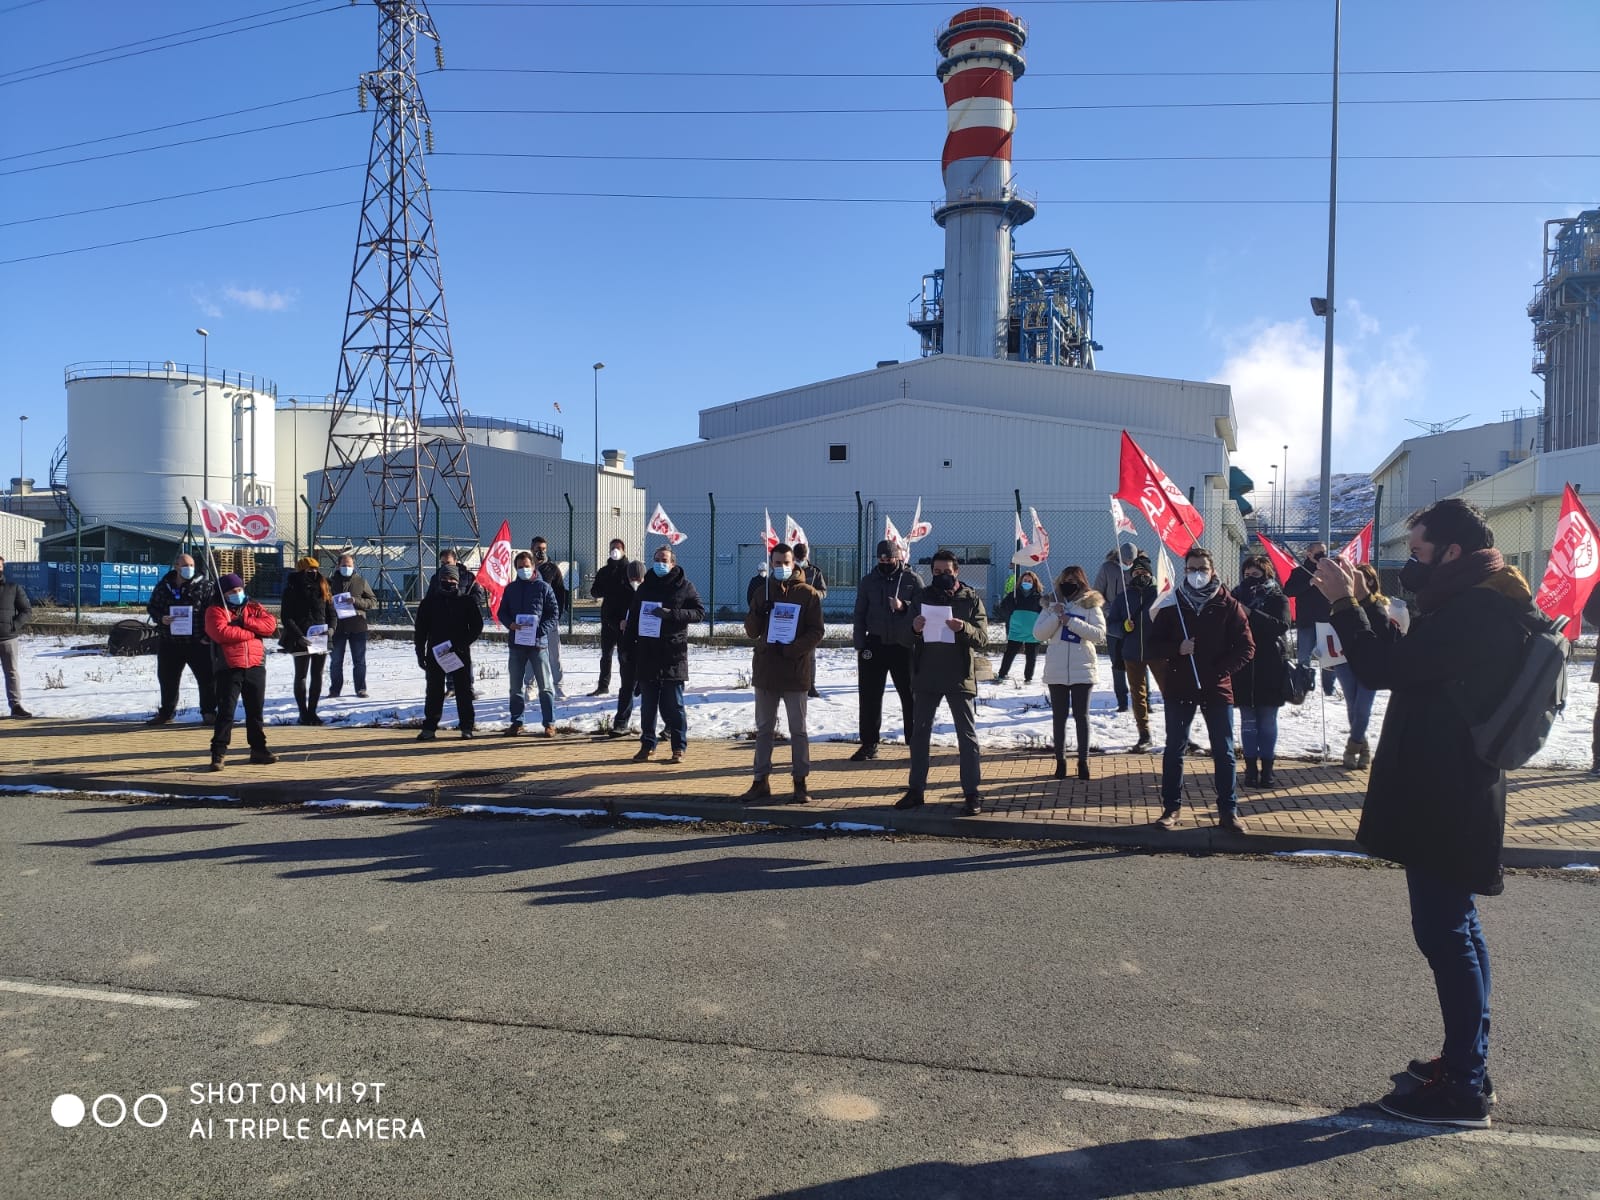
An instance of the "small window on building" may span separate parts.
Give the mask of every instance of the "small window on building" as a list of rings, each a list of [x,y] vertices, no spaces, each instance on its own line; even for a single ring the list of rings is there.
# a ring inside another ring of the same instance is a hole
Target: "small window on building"
[[[952,460],[946,459],[942,461],[942,466],[947,469],[952,467]]]
[[[828,448],[828,462],[844,462],[848,461],[848,448],[846,444],[830,444]]]
[[[612,514],[614,518],[620,518],[622,514],[619,506],[612,506]]]

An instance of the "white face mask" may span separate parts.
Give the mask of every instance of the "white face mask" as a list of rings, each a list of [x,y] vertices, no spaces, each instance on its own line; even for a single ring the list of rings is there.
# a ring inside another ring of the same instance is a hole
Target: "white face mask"
[[[614,548],[610,550],[608,557],[612,561],[620,561],[623,557],[623,551],[619,549]]]
[[[1210,582],[1211,576],[1209,571],[1189,571],[1186,576],[1189,586],[1197,590],[1203,588]]]
[[[642,580],[629,580],[630,587],[634,590],[638,590],[641,585]]]

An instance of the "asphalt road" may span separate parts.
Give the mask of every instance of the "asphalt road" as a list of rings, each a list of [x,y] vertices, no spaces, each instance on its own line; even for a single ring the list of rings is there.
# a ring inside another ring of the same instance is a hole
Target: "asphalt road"
[[[1410,942],[1401,873],[1373,866],[935,841],[580,827],[575,824],[134,805],[58,795],[0,801],[0,1196],[724,1197],[905,1198],[1190,1196],[1600,1197],[1600,893],[1592,876],[1519,875],[1483,909],[1495,970],[1495,1128],[1430,1137],[1368,1109],[1411,1055],[1435,1053],[1440,1038],[1430,978]],[[51,1120],[53,1099],[78,1095],[94,1112],[70,1128]],[[238,1098],[206,1088],[230,1083],[261,1085]]]

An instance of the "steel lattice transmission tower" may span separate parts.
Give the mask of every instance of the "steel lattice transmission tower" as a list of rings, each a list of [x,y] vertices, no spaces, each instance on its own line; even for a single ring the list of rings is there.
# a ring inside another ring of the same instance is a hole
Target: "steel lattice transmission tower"
[[[418,600],[422,591],[424,518],[428,505],[452,504],[465,516],[475,543],[478,526],[424,157],[433,148],[430,121],[417,79],[416,51],[419,38],[432,39],[442,67],[438,36],[423,0],[375,0],[379,13],[380,68],[360,76],[362,108],[370,96],[375,114],[326,458],[312,546],[353,475],[363,476],[377,521],[378,595],[385,602],[403,594],[403,548],[415,545]]]

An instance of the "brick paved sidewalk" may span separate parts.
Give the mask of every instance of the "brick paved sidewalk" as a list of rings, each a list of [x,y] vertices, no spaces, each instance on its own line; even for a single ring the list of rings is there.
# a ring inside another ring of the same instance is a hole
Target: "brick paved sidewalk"
[[[1278,788],[1240,791],[1246,837],[1216,830],[1209,757],[1186,758],[1184,826],[1168,833],[1150,825],[1159,812],[1159,755],[1091,755],[1092,781],[1053,780],[1051,757],[1026,751],[984,754],[984,816],[962,819],[955,749],[936,747],[925,808],[904,814],[890,807],[904,790],[908,757],[903,746],[885,744],[876,762],[849,763],[854,743],[813,742],[812,802],[805,806],[745,806],[730,802],[749,785],[752,742],[691,742],[685,762],[631,763],[637,740],[578,734],[510,739],[490,734],[467,742],[442,729],[436,743],[417,743],[414,728],[269,726],[269,740],[280,761],[269,767],[248,765],[241,727],[225,771],[208,771],[209,730],[191,722],[152,729],[136,723],[36,721],[0,725],[0,761],[6,783],[37,783],[89,791],[132,789],[178,795],[225,795],[256,804],[344,798],[420,803],[604,809],[614,814],[636,811],[782,823],[856,822],[916,833],[1029,839],[1050,838],[1186,849],[1269,850],[1292,848],[1352,848],[1366,774],[1292,759],[1277,763]],[[1525,771],[1512,774],[1507,834],[1508,864],[1541,866],[1600,861],[1600,781],[1572,771]],[[788,748],[777,747],[773,792],[788,791]]]

